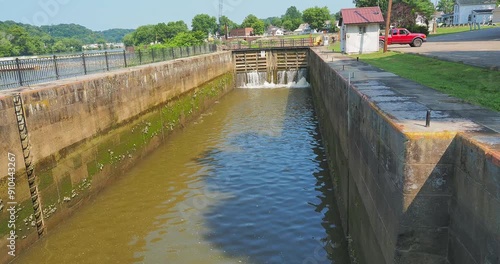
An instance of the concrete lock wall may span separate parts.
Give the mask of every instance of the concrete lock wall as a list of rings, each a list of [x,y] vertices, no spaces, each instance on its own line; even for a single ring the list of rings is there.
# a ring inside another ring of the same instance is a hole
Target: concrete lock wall
[[[0,253],[5,251],[9,230],[6,224],[9,216],[6,210],[8,181],[7,172],[8,153],[16,154],[16,200],[18,204],[17,253],[36,239],[37,235],[32,225],[33,211],[27,183],[13,103],[13,94],[20,93],[23,98],[37,179],[47,231],[76,209],[94,193],[111,183],[110,179],[121,174],[136,161],[158,146],[171,132],[214,102],[234,86],[234,67],[230,51],[171,61],[64,80],[13,91],[0,92],[0,198],[5,207],[0,212]],[[8,254],[1,254],[0,263],[8,261]]]
[[[425,108],[400,95],[403,87],[398,92],[381,81],[393,81],[393,86],[403,86],[404,80],[348,58],[343,61],[333,62],[318,50],[311,50],[309,58],[310,80],[323,135],[333,173],[334,185],[344,229],[352,242],[354,257],[361,263],[500,263],[500,142],[498,134],[478,125],[447,118],[437,119],[431,128],[425,128]],[[416,95],[430,92],[411,87],[405,91]],[[422,110],[423,119],[412,118],[417,110]],[[357,71],[351,82],[349,76],[351,72]]]

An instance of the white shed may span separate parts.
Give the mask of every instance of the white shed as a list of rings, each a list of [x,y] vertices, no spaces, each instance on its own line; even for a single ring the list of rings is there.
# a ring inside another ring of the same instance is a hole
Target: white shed
[[[384,18],[380,9],[377,5],[377,7],[348,8],[341,10],[341,18],[339,22],[341,29],[341,52],[349,54],[358,54],[376,52],[379,50],[379,44],[380,24],[384,22]]]

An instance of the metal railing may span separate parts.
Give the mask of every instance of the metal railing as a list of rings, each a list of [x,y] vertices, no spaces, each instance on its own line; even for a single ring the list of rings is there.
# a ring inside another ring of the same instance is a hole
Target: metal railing
[[[4,90],[67,78],[109,71],[116,69],[146,64],[164,61],[210,53],[218,51],[216,45],[208,44],[207,45],[188,47],[165,48],[161,49],[155,48],[151,48],[144,50],[140,49],[134,52],[113,52],[85,53],[74,55],[56,56],[21,59],[0,60],[0,90]]]
[[[258,40],[252,40],[244,41],[240,40],[236,41],[228,41],[223,44],[223,49],[230,50],[252,49],[273,48],[283,48],[306,47],[310,47],[315,45],[315,38],[306,37],[308,38],[292,39],[280,39]]]

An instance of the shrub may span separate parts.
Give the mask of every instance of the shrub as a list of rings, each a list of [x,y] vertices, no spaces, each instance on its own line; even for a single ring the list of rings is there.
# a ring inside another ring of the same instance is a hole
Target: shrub
[[[412,25],[412,26],[406,28],[411,32],[414,33],[422,33],[428,36],[429,34],[429,30],[427,26]]]

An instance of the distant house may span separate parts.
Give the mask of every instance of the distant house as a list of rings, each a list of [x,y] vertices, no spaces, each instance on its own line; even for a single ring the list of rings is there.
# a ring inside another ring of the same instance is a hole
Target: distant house
[[[265,34],[267,36],[283,36],[285,31],[284,29],[274,26],[269,26],[268,29]]]
[[[295,34],[304,34],[317,33],[317,31],[316,30],[312,30],[309,24],[307,23],[303,23],[295,30],[294,31]]]
[[[497,7],[493,12],[492,22],[495,23],[500,23],[500,7]]]
[[[230,32],[229,36],[232,37],[246,37],[254,35],[254,33],[253,28],[238,28],[236,29],[232,29]]]
[[[457,25],[459,24],[478,23],[482,24],[487,23],[492,19],[492,15],[493,11],[496,7],[496,0],[456,0],[455,2],[454,11],[453,24]]]
[[[349,8],[341,10],[341,18],[339,22],[341,29],[341,51],[348,54],[377,52],[379,49],[379,40],[380,26],[384,21],[382,13],[379,7],[375,7]]]

